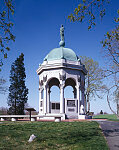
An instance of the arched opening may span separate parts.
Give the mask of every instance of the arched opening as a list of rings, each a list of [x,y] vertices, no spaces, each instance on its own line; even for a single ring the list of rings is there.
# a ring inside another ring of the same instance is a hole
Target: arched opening
[[[59,88],[60,83],[58,79],[56,78],[52,78],[51,80],[50,78],[49,84],[48,82],[49,88],[50,88],[55,85],[56,86],[58,86]]]
[[[59,87],[55,86],[52,86],[50,89],[50,101],[55,102],[60,102],[60,92]]]
[[[65,82],[64,96],[66,98],[74,98],[72,99],[76,98],[76,86],[75,88],[76,84],[76,83],[74,79],[70,78],[68,78]]]
[[[49,94],[50,108],[50,112],[53,113],[60,113],[60,91],[59,87],[60,83],[58,79],[56,78],[52,78],[49,82],[48,86],[49,84]]]
[[[78,111],[77,107],[78,109],[77,105],[78,107],[78,102],[76,98],[76,83],[74,79],[70,78],[68,78],[65,82],[64,96],[65,98],[65,113],[67,118],[78,118],[77,111]]]
[[[64,90],[64,98],[68,99],[66,98],[70,99],[74,99],[74,95],[73,91],[74,91],[72,86],[66,86]]]

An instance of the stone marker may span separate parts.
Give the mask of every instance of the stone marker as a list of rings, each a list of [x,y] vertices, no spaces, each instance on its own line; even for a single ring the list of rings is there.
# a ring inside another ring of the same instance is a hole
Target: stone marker
[[[55,120],[55,122],[61,122],[61,118],[60,117],[56,117]]]
[[[16,121],[16,118],[11,118],[11,121]]]
[[[33,141],[36,137],[34,134],[32,134],[29,139],[28,141],[29,143]]]
[[[3,118],[1,118],[1,121],[5,121],[5,119]]]

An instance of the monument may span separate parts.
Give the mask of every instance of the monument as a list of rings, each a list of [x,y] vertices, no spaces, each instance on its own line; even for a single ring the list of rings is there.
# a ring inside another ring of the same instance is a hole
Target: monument
[[[60,30],[61,41],[59,43],[60,48],[55,48],[49,52],[49,54],[45,57],[43,62],[39,67],[37,70],[37,73],[39,76],[39,119],[54,119],[60,116],[61,120],[65,120],[66,118],[71,119],[69,118],[76,119],[84,119],[86,118],[85,111],[84,95],[85,87],[85,75],[87,74],[87,70],[86,70],[84,65],[83,65],[78,57],[73,50],[69,48],[65,48],[64,32],[64,28],[62,24]],[[52,86],[56,85],[60,90],[60,102],[53,102],[53,104],[50,100],[50,90]],[[74,91],[74,98],[72,99],[66,99],[64,96],[64,88],[71,85]]]

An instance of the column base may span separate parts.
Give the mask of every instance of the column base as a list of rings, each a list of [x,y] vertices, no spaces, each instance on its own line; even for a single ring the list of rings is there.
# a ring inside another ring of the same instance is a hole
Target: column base
[[[65,114],[58,114],[60,113],[56,114],[55,113],[53,114],[54,113],[51,113],[47,114],[38,114],[37,117],[38,121],[39,119],[42,120],[55,120],[57,118],[61,118],[61,120],[65,120]]]

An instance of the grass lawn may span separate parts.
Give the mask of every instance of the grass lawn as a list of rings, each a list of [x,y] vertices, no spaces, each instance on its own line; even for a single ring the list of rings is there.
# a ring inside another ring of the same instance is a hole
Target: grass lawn
[[[58,123],[54,122],[6,122],[0,123],[0,150],[26,150],[26,149],[30,150],[34,150],[38,149],[43,150],[43,149],[47,150],[48,149],[52,150],[56,149],[61,150],[108,150],[108,148],[106,142],[104,138],[97,122],[89,122],[83,121],[85,122],[62,122]],[[28,144],[28,140],[31,134],[33,134],[37,136],[37,137],[33,142],[29,143]]]
[[[102,115],[97,115],[92,118],[95,119],[107,119],[113,121],[119,121],[119,119],[116,118],[118,117],[114,114],[104,114]]]

